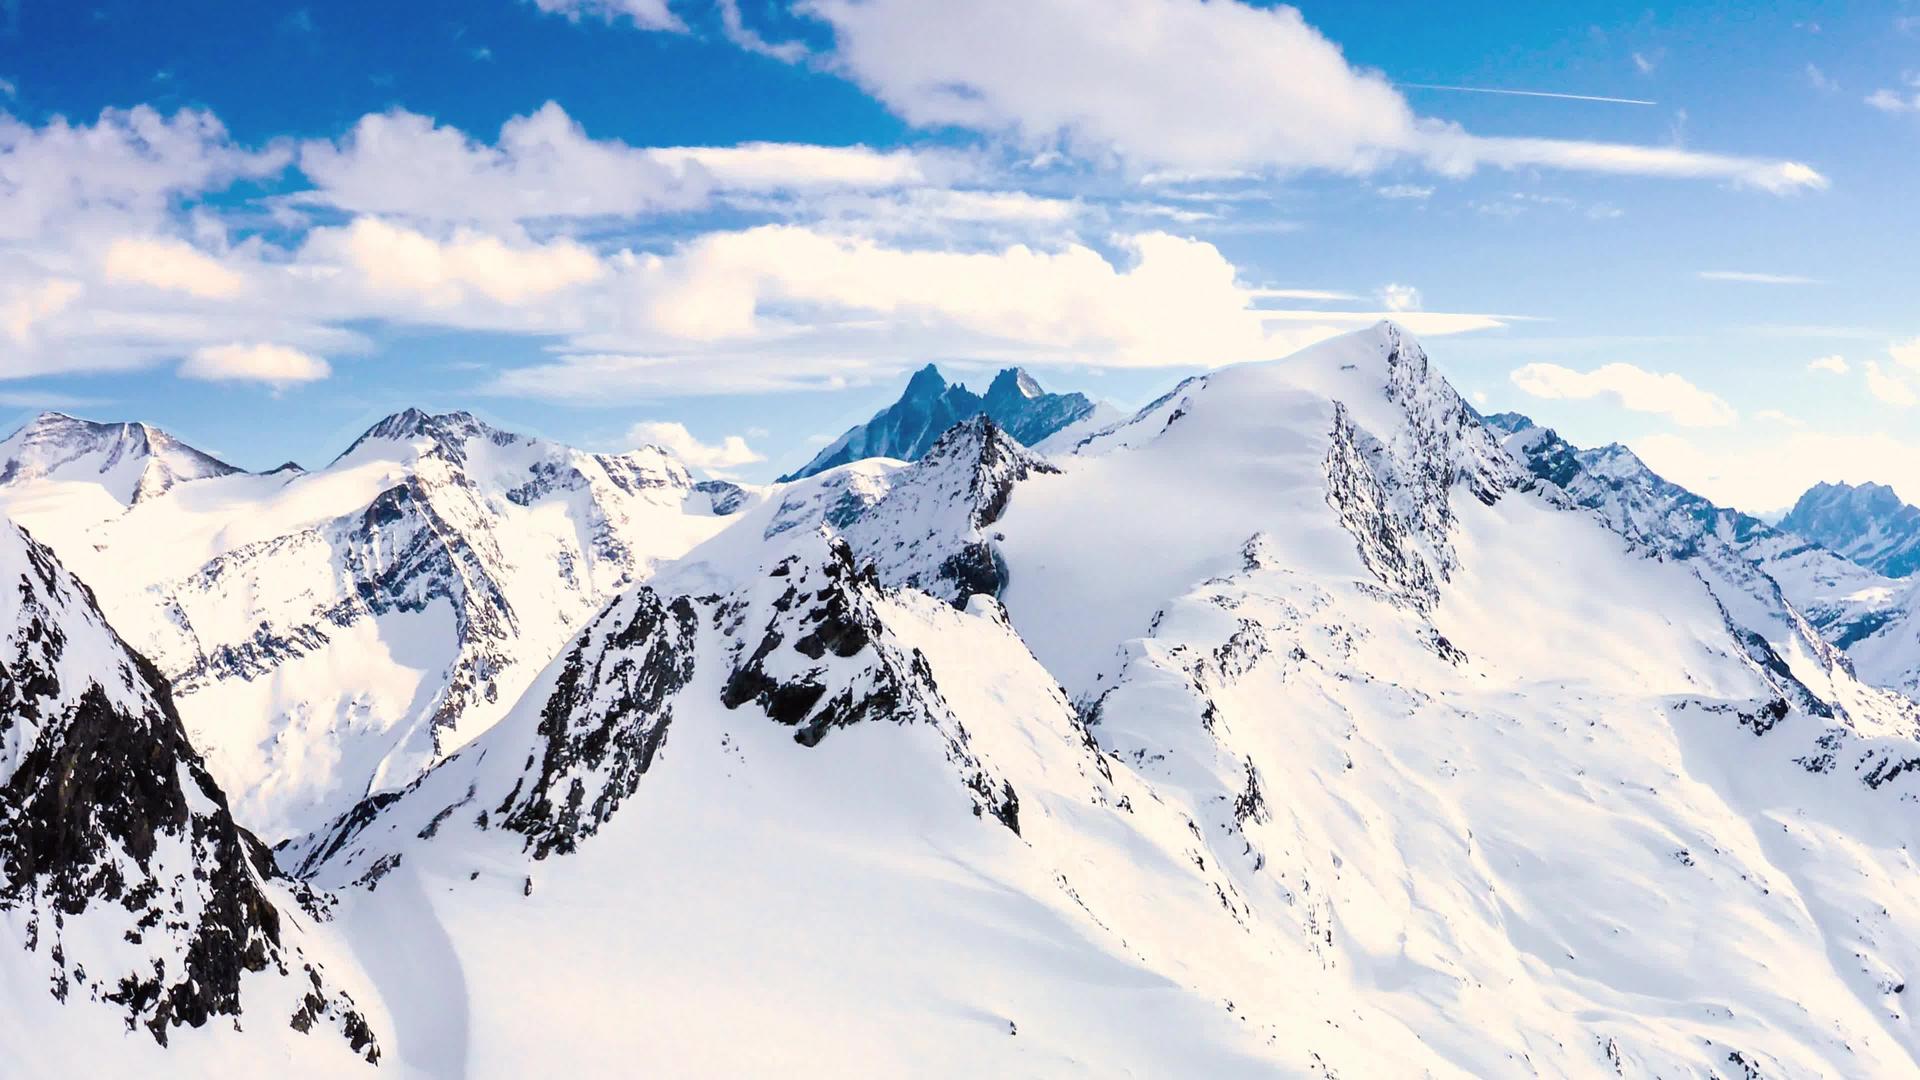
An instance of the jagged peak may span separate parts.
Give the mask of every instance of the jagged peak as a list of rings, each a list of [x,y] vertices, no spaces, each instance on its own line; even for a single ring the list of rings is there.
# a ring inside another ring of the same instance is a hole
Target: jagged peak
[[[902,396],[907,399],[920,400],[939,396],[949,388],[949,384],[936,365],[930,362],[913,373]]]
[[[987,394],[988,398],[1009,397],[1016,396],[1030,399],[1042,396],[1045,392],[1038,382],[1022,368],[1010,367],[998,372],[989,387]]]
[[[432,414],[415,407],[409,407],[380,419],[354,441],[335,461],[341,460],[368,443],[382,441],[408,442],[425,438],[448,450],[457,451],[470,437],[483,436],[498,441],[518,439],[516,435],[496,429],[463,410]]]

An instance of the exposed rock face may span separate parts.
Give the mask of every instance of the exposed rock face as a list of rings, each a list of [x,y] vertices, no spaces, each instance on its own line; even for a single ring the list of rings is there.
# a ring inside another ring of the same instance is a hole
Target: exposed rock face
[[[874,564],[883,583],[916,588],[963,606],[971,595],[997,596],[1006,583],[1006,567],[994,549],[988,530],[1004,514],[1016,484],[1034,476],[1059,473],[1058,468],[1026,449],[988,416],[978,415],[948,430],[921,460],[890,477],[887,493],[841,526],[844,535],[861,561]]]
[[[1780,529],[1795,533],[1888,577],[1904,578],[1920,570],[1920,509],[1903,502],[1891,487],[1872,483],[1858,485],[1821,483],[1806,491],[1779,524]]]
[[[730,481],[700,481],[673,455],[649,446],[624,454],[589,453],[495,428],[464,411],[436,415],[410,408],[377,422],[324,470],[218,480],[230,496],[186,504],[159,498],[72,540],[116,622],[171,680],[191,731],[249,822],[275,840],[318,826],[372,791],[398,788],[505,712],[548,657],[609,599],[752,504],[755,494]],[[167,532],[212,537],[205,562],[150,559],[146,521]],[[122,571],[120,550],[144,569]]]
[[[932,363],[914,374],[901,398],[868,421],[849,430],[801,469],[779,479],[786,483],[870,456],[915,461],[927,454],[944,434],[956,424],[983,414],[995,421],[1019,443],[1030,446],[1090,415],[1096,406],[1080,393],[1058,394],[1046,393],[1032,377],[1019,368],[1004,369],[995,377],[984,398],[958,383],[949,384]]]
[[[0,578],[12,612],[0,626],[0,907],[25,927],[24,948],[43,962],[51,993],[62,1002],[106,1002],[164,1046],[172,1029],[243,1013],[243,981],[254,973],[311,986],[290,1022],[304,1032],[317,1024],[334,1029],[372,1062],[380,1055],[365,1022],[345,995],[333,990],[291,937],[267,882],[278,874],[262,844],[234,822],[223,794],[188,741],[165,681],[153,666],[124,645],[95,607],[90,592],[61,568],[51,552],[10,523],[0,523]]]
[[[117,501],[129,505],[162,495],[178,483],[237,473],[241,470],[184,443],[168,433],[141,423],[99,423],[48,411],[0,442],[0,487],[41,479],[54,479],[99,482]]]

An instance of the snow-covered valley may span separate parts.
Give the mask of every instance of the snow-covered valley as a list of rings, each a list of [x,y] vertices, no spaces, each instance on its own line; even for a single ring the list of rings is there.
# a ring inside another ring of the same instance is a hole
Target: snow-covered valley
[[[1667,484],[1621,447],[1581,451],[1524,418],[1476,413],[1403,330],[1384,323],[1279,360],[1222,368],[1182,383],[1136,414],[1058,429],[1028,448],[989,414],[958,419],[906,460],[862,457],[765,489],[701,480],[663,450],[595,455],[496,430],[464,414],[396,414],[322,470],[246,474],[149,432],[158,464],[68,417],[0,444],[25,464],[0,475],[19,613],[0,622],[0,851],[0,986],[20,1023],[0,1035],[5,1060],[183,1077],[225,1069],[333,1076],[707,1075],[1896,1076],[1920,1074],[1920,1035],[1904,1002],[1920,965],[1920,726],[1910,583]],[[44,762],[60,755],[142,777],[119,802],[74,801]],[[158,993],[119,991],[121,970],[151,964]],[[250,958],[210,980],[195,950]]]

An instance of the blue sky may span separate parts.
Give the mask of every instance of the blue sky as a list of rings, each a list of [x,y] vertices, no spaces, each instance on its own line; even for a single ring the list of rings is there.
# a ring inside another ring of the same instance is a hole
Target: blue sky
[[[659,438],[717,471],[764,480],[885,402],[928,359],[982,384],[996,366],[1024,363],[1045,383],[1135,405],[1202,366],[1271,356],[1385,313],[1404,320],[1483,408],[1526,410],[1584,444],[1623,440],[1676,480],[1754,510],[1778,508],[1815,479],[1880,480],[1920,499],[1920,266],[1914,176],[1920,141],[1920,5],[1585,4],[1578,20],[1542,5],[1351,3],[1280,8],[1218,0],[808,0],[499,0],[483,3],[85,3],[9,0],[0,14],[0,426],[50,406],[101,418],[145,418],[250,467],[325,461],[377,417],[405,406],[472,409],[505,425],[603,449]],[[1620,102],[1426,89],[1425,85],[1586,95]]]

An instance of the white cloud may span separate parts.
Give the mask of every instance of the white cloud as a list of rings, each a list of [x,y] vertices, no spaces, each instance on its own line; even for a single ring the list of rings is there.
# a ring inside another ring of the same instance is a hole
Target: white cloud
[[[1533,363],[1515,370],[1509,377],[1516,387],[1533,396],[1552,399],[1588,399],[1604,396],[1612,397],[1629,410],[1664,415],[1683,425],[1701,427],[1730,425],[1738,415],[1726,401],[1696,386],[1679,374],[1650,372],[1628,363],[1611,363],[1585,373],[1549,363]]]
[[[475,294],[503,304],[517,304],[596,280],[606,272],[599,256],[577,242],[562,237],[543,244],[528,242],[511,244],[497,236],[460,227],[445,240],[373,217],[359,217],[344,228],[313,229],[302,253],[311,259],[332,259],[354,270],[370,288],[408,294],[435,306],[452,306]]]
[[[1889,113],[1920,112],[1920,91],[1906,93],[1883,88],[1875,91],[1864,99],[1866,104],[1876,109]]]
[[[76,125],[59,116],[36,128],[0,111],[0,239],[36,238],[82,214],[107,212],[154,221],[164,216],[175,197],[222,189],[238,178],[270,175],[284,168],[289,154],[278,146],[257,153],[233,145],[223,125],[209,112],[184,108],[168,117],[145,105],[128,110],[106,109],[93,124]]]
[[[877,151],[861,145],[843,146],[755,142],[728,147],[677,147],[648,149],[645,153],[652,160],[666,166],[683,170],[691,163],[709,175],[716,187],[738,191],[810,190],[828,188],[871,189],[893,188],[928,182],[928,158],[907,150]]]
[[[622,18],[628,19],[638,28],[650,30],[681,31],[686,27],[670,9],[668,0],[531,0],[539,10],[552,14],[561,14],[574,21],[587,17],[595,17],[611,23]]]
[[[1753,414],[1755,419],[1796,428],[1802,428],[1807,427],[1805,421],[1777,409],[1760,409]]]
[[[1408,184],[1394,184],[1377,187],[1374,191],[1381,196],[1390,199],[1415,200],[1424,201],[1434,193],[1434,187]]]
[[[31,340],[37,325],[65,310],[84,290],[77,281],[55,278],[10,292],[0,304],[0,325],[16,344],[24,344]]]
[[[616,140],[594,140],[554,102],[507,121],[491,146],[430,118],[402,110],[363,116],[343,140],[311,140],[300,147],[299,166],[317,188],[294,197],[299,201],[324,203],[348,211],[405,215],[434,220],[489,221],[628,215],[703,206],[709,191],[704,174],[692,174]]]
[[[1382,303],[1387,310],[1393,312],[1410,312],[1419,311],[1422,306],[1421,295],[1418,289],[1412,286],[1394,283],[1389,283],[1381,288],[1379,295]]]
[[[1889,356],[1897,363],[1911,370],[1920,371],[1920,337],[1903,342],[1890,343],[1888,347]]]
[[[269,343],[233,343],[196,349],[178,369],[180,377],[208,381],[250,381],[266,383],[278,387],[324,379],[332,373],[325,360],[293,348]]]
[[[366,115],[340,140],[311,140],[302,145],[298,164],[316,187],[290,196],[295,203],[322,204],[353,212],[399,215],[424,220],[498,222],[580,218],[616,218],[700,209],[708,205],[714,193],[817,193],[836,190],[871,191],[953,182],[970,170],[959,156],[947,153],[756,141],[727,147],[635,147],[614,139],[594,139],[557,104],[550,101],[530,114],[509,118],[491,145],[425,116],[401,110]]]
[[[1878,362],[1870,360],[1864,364],[1867,387],[1872,396],[1884,403],[1900,408],[1908,408],[1920,402],[1920,397],[1906,380],[1897,373],[1883,369]]]
[[[1850,366],[1844,357],[1838,354],[1833,354],[1817,358],[1807,364],[1808,371],[1825,372],[1837,375],[1844,375],[1849,372]]]
[[[1815,64],[1809,62],[1804,69],[1808,82],[1814,89],[1826,93],[1837,92],[1840,88],[1838,83]]]
[[[728,41],[745,50],[790,63],[798,62],[808,56],[808,48],[800,41],[770,42],[745,24],[737,0],[718,0],[723,32]]]
[[[1075,0],[807,0],[800,9],[833,26],[837,67],[909,122],[922,127],[956,126],[1013,136],[1035,149],[1063,146],[1091,159],[1115,161],[1134,171],[1197,175],[1303,169],[1365,174],[1396,160],[1415,159],[1447,175],[1464,175],[1483,165],[1510,168],[1540,166],[1612,173],[1721,179],[1777,192],[1825,185],[1825,179],[1805,164],[1649,147],[1535,138],[1485,138],[1417,115],[1382,73],[1351,67],[1338,48],[1289,7],[1258,8],[1232,0],[1113,0],[1098,4]]]
[[[1696,276],[1703,280],[1772,285],[1795,285],[1818,284],[1817,279],[1803,276],[1741,271],[1699,271]]]
[[[702,443],[682,423],[656,421],[635,424],[627,433],[626,440],[631,445],[653,445],[669,451],[691,467],[714,474],[766,460],[764,455],[752,449],[741,435],[727,435],[717,444]]]
[[[1882,433],[1837,434],[1808,429],[1782,430],[1755,430],[1737,441],[1716,441],[1704,446],[1689,436],[1661,433],[1632,440],[1632,449],[1657,473],[1718,503],[1758,512],[1788,507],[1808,488],[1821,481],[1859,483],[1870,481],[1892,484],[1900,491],[1920,490],[1920,446]]]
[[[238,295],[245,285],[241,276],[211,257],[183,241],[167,238],[128,237],[115,240],[103,256],[102,269],[108,282],[137,284],[159,289],[182,292],[204,299],[226,299]]]

